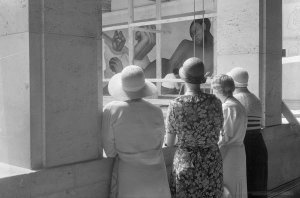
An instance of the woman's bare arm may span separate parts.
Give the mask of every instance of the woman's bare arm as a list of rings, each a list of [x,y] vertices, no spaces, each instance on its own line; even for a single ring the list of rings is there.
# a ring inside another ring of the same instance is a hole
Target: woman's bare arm
[[[184,39],[186,40],[181,41],[181,42],[176,49],[171,57],[169,61],[170,69],[171,71],[174,68],[178,68],[182,66],[182,64],[187,58],[187,53],[191,50],[193,50],[193,46],[191,41]]]

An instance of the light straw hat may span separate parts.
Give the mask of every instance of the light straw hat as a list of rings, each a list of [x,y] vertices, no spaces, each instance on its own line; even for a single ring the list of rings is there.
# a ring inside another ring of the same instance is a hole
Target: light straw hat
[[[237,68],[233,68],[229,73],[228,71],[227,75],[232,77],[234,81],[235,85],[235,87],[241,88],[243,87],[247,87],[248,85],[249,76],[247,71],[243,68],[239,67],[235,67]]]
[[[136,99],[145,97],[153,95],[158,92],[157,91],[156,86],[152,83],[146,80],[145,79],[144,73],[142,69],[138,66],[134,65],[131,65],[124,68],[121,73],[115,74],[110,80],[108,86],[108,90],[111,96],[121,100]]]
[[[181,78],[183,80],[188,83],[194,84],[198,84],[205,83],[206,79],[204,75],[204,65],[202,61],[198,58],[194,57],[187,59],[183,64],[179,71],[179,75]]]

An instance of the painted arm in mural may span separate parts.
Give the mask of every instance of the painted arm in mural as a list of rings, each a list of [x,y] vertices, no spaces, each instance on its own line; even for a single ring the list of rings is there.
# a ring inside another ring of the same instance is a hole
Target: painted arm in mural
[[[173,54],[171,55],[170,59],[164,59],[161,70],[162,70],[162,76],[166,75],[167,73],[171,73],[174,68],[180,68],[185,60],[191,57],[195,56],[199,58],[204,61],[205,68],[205,72],[209,75],[213,75],[213,60],[214,54],[213,47],[213,37],[210,32],[211,21],[206,17],[205,19],[198,19],[192,22],[190,26],[189,31],[191,38],[191,40],[186,39],[182,40],[175,50]],[[156,67],[154,60],[147,69],[152,71],[148,73],[152,74]],[[204,43],[204,50],[203,47],[203,41]],[[203,20],[204,22],[205,25],[203,25]],[[203,50],[204,52],[204,58],[203,55]],[[204,32],[202,31],[204,27]]]
[[[173,68],[169,68],[170,71],[169,72],[175,68],[180,68],[185,60],[189,58],[190,51],[193,50],[193,43],[190,41],[185,39],[181,41],[172,55],[169,60],[169,65]]]
[[[112,38],[105,33],[103,31],[102,35],[102,39],[103,37],[105,43],[110,49],[114,54],[119,54],[119,55],[125,52],[128,52],[128,49],[124,48],[124,47],[126,40],[126,38],[124,42],[122,39],[125,36],[122,36],[123,34],[121,33],[121,39],[117,38],[120,35],[118,31],[115,31],[113,38]]]
[[[143,31],[137,31],[135,34],[135,40],[137,40],[137,44],[136,44],[134,49],[135,59],[140,60],[141,60],[152,50],[156,43],[156,33]],[[153,30],[155,30],[155,26],[151,25],[152,26],[145,26],[141,28],[143,28]]]
[[[155,33],[150,32],[138,31],[135,34],[135,40],[137,40],[137,42],[134,47],[134,54],[135,54],[134,58],[137,60],[141,60],[152,50],[155,45],[156,40],[156,36]],[[102,33],[104,41],[111,50],[113,52],[116,54],[124,53],[128,54],[129,53],[129,49],[125,46],[126,40],[125,36],[123,35],[122,31],[115,31],[114,34],[113,38],[110,38],[106,33]],[[155,29],[155,26],[146,26],[142,28],[151,29]]]

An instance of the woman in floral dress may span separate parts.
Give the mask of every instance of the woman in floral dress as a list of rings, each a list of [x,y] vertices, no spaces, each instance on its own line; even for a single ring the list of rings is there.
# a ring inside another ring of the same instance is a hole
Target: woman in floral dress
[[[179,97],[172,101],[169,106],[166,123],[167,137],[167,146],[174,146],[176,137],[178,138],[177,147],[174,158],[170,181],[170,185],[172,197],[181,198],[218,198],[222,197],[223,189],[222,158],[217,144],[223,123],[222,106],[221,101],[211,94],[202,93],[200,89],[200,84],[205,82],[204,71],[204,66],[200,59],[194,57],[185,61],[179,73],[181,78],[185,81],[187,90],[185,95]]]

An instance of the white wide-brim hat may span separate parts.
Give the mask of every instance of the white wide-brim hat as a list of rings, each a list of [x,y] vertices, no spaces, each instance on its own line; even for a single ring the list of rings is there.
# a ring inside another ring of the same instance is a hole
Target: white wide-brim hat
[[[110,80],[108,86],[108,90],[111,96],[120,100],[136,99],[141,98],[142,98],[153,95],[157,93],[157,89],[155,85],[149,81],[145,79],[144,73],[142,69],[139,66],[131,65],[124,68],[121,73],[115,74]]]

